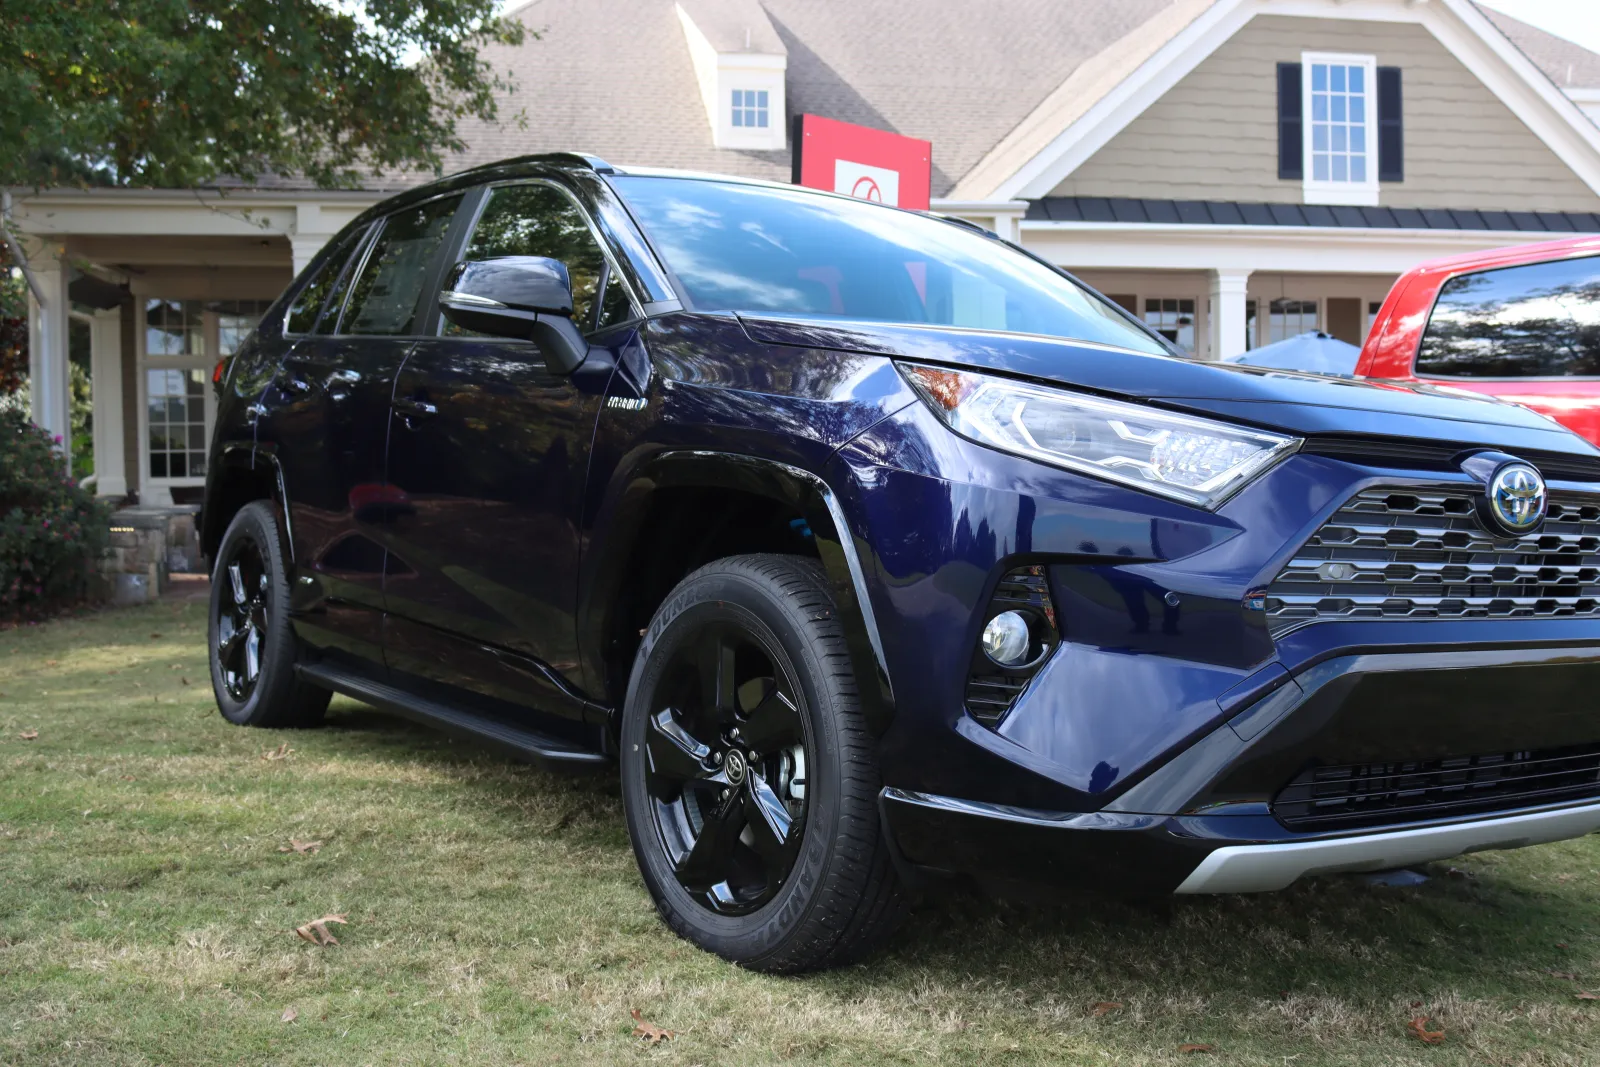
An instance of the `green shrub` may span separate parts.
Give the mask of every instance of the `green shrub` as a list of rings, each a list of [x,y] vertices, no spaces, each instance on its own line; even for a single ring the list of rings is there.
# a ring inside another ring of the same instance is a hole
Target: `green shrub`
[[[49,436],[16,410],[0,408],[0,619],[36,617],[85,597],[109,535],[109,508],[66,476],[62,457]]]

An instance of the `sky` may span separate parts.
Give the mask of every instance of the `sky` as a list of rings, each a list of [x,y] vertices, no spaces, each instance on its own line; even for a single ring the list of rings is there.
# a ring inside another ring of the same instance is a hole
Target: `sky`
[[[1482,0],[1486,5],[1553,34],[1564,37],[1596,52],[1600,52],[1600,0]]]

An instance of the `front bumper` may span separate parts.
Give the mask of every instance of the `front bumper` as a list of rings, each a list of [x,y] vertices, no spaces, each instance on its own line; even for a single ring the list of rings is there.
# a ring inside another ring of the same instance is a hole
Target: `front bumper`
[[[1053,811],[890,787],[881,793],[882,818],[900,856],[915,870],[976,878],[1002,888],[1014,883],[1044,883],[1138,895],[1280,890],[1304,875],[1391,868],[1489,849],[1511,848],[1575,837],[1600,829],[1600,769],[1565,778],[1558,798],[1534,787],[1502,796],[1457,785],[1411,790],[1387,820],[1381,806],[1323,828],[1313,818],[1299,829],[1286,825],[1273,805],[1280,790],[1301,768],[1318,763],[1424,761],[1471,755],[1600,745],[1600,723],[1591,694],[1600,691],[1600,633],[1580,643],[1552,641],[1554,635],[1595,624],[1528,621],[1523,635],[1547,641],[1516,648],[1354,653],[1310,659],[1294,674],[1277,665],[1259,671],[1221,723],[1091,811]],[[1457,627],[1474,623],[1435,623],[1445,638]]]
[[[1600,830],[1600,802],[1502,813],[1474,819],[1312,839],[1233,842],[1250,829],[1237,819],[1114,813],[1055,813],[980,803],[886,788],[881,797],[884,821],[904,860],[925,871],[969,876],[990,884],[1045,883],[1133,895],[1276,892],[1304,876],[1387,869],[1440,860],[1471,852],[1513,848],[1568,839]]]

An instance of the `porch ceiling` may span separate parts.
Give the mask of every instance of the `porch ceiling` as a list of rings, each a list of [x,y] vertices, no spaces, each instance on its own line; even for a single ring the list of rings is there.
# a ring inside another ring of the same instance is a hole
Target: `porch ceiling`
[[[224,236],[160,236],[126,237],[95,235],[71,235],[63,241],[67,256],[129,274],[147,273],[151,268],[181,267],[194,268],[278,268],[289,270],[292,264],[291,246],[287,237],[276,235],[246,237]]]

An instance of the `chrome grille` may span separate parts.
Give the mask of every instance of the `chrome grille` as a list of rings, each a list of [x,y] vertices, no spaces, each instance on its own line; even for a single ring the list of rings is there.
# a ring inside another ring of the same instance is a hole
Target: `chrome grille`
[[[1297,553],[1268,588],[1264,602],[1270,631],[1277,637],[1307,623],[1329,619],[1600,616],[1600,497],[1552,494],[1546,522],[1539,531],[1516,538],[1488,532],[1477,519],[1472,489],[1375,488],[1361,492],[1337,511]]]

